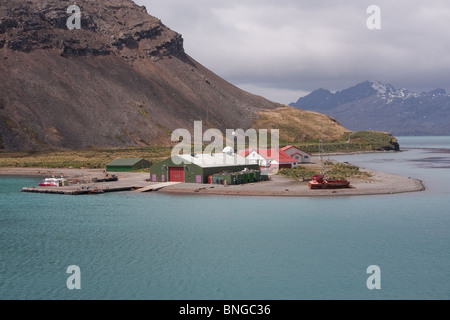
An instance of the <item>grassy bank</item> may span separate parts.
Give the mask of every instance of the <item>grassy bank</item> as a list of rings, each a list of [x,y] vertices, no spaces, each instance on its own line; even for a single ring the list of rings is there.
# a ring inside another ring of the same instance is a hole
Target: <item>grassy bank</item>
[[[366,131],[352,132],[340,125],[338,121],[327,115],[286,106],[278,109],[264,111],[259,113],[257,118],[251,126],[255,129],[279,129],[279,136],[280,146],[293,145],[309,153],[315,153],[324,152],[329,153],[362,152],[369,151],[398,150],[399,146],[395,137],[386,132]],[[319,143],[322,139],[323,143]]]
[[[331,140],[330,141],[326,140],[321,143],[319,139],[306,142],[294,143],[295,146],[307,152],[315,154],[321,153],[347,153],[358,152],[381,151],[396,151],[401,150],[396,138],[390,134],[384,132],[366,131],[358,131],[360,132],[345,133],[341,139]]]
[[[170,156],[171,148],[165,147],[149,147],[147,148],[128,148],[106,149],[96,149],[69,151],[57,151],[35,152],[5,153],[0,153],[0,167],[20,167],[25,168],[29,167],[48,168],[105,168],[106,164],[117,158],[143,158],[153,163],[161,160]]]
[[[360,168],[356,166],[348,164],[342,163],[334,163],[330,161],[325,161],[325,175],[327,178],[338,179],[345,179],[371,177],[371,174],[360,170]],[[313,167],[298,166],[297,168],[293,169],[280,169],[279,174],[291,179],[298,181],[305,181],[309,179],[313,176],[321,173],[322,168],[317,166]]]
[[[38,152],[34,151],[13,153],[3,152],[0,153],[0,167],[21,167],[25,168],[29,167],[50,168],[105,168],[106,164],[117,158],[143,158],[153,163],[157,162],[170,156],[172,149],[169,147],[131,147],[129,148],[113,148],[109,149],[93,148],[85,150],[59,150]],[[331,153],[362,152],[380,150],[398,150],[399,148],[397,141],[392,135],[382,132],[362,131],[360,132],[345,132],[341,138],[332,140],[326,140],[321,143],[319,139],[297,142],[280,140],[280,147],[290,144],[312,154],[325,153]]]

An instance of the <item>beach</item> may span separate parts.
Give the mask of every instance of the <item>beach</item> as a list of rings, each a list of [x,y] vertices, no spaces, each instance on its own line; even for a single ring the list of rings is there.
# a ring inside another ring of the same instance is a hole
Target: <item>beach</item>
[[[423,191],[426,188],[420,180],[412,178],[399,176],[381,172],[371,171],[373,175],[371,178],[357,179],[349,179],[351,188],[340,189],[328,189],[312,190],[308,188],[308,183],[295,181],[279,175],[272,176],[270,181],[259,182],[241,185],[226,186],[220,185],[208,185],[178,184],[163,189],[159,192],[179,194],[190,194],[195,193],[209,195],[261,196],[303,196],[307,197],[320,196],[353,196],[389,194],[394,194]]]
[[[349,179],[351,188],[339,189],[314,190],[308,189],[308,183],[295,181],[280,175],[271,175],[270,180],[246,184],[226,186],[222,185],[182,183],[166,186],[156,191],[162,193],[173,194],[231,195],[236,196],[286,196],[297,197],[302,196],[306,197],[323,196],[355,196],[405,193],[422,191],[426,189],[421,180],[367,169],[362,170],[370,173],[372,177]],[[127,187],[131,190],[136,190],[158,184],[147,181],[150,173],[141,172],[137,173],[130,172],[110,173],[118,175],[119,181],[115,182],[92,183],[92,178],[103,178],[107,175],[100,169],[73,169],[61,168],[56,169],[34,168],[0,168],[0,176],[16,176],[59,177],[63,176],[69,180],[78,179],[82,181],[78,184],[67,187],[49,188],[49,190],[77,190],[88,187],[92,188],[101,187],[105,189],[118,190]]]

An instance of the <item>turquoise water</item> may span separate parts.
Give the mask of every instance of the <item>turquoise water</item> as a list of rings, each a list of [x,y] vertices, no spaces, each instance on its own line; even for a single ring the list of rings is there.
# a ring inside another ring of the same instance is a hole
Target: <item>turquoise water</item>
[[[450,160],[450,153],[438,153],[430,148],[450,150],[450,137],[400,138],[401,145],[410,149],[406,152],[352,156],[346,160],[369,167],[424,179],[428,189],[424,192],[399,195],[327,198],[282,198],[174,196],[155,193],[141,194],[119,193],[90,196],[69,196],[20,193],[21,186],[36,185],[37,179],[30,177],[0,177],[0,299],[200,299],[264,300],[335,299],[450,299],[450,206],[449,169],[429,161],[429,157],[439,157],[441,165]],[[66,268],[75,264],[81,268],[81,290],[68,290]],[[368,290],[366,268],[377,264],[381,269],[381,290]]]

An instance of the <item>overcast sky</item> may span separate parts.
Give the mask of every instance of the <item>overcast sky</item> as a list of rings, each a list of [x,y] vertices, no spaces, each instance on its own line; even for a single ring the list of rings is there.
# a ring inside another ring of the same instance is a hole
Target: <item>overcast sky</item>
[[[196,60],[236,86],[274,101],[287,104],[316,89],[323,88],[333,91],[341,90],[366,80],[378,80],[400,88],[404,87],[416,92],[429,91],[436,88],[443,88],[450,92],[450,0],[338,0],[148,0],[134,0],[138,4],[146,6],[149,13],[161,19],[165,25],[183,35],[185,51]],[[381,29],[370,30],[367,26],[367,21],[371,15],[366,10],[371,5],[378,5],[381,10]]]

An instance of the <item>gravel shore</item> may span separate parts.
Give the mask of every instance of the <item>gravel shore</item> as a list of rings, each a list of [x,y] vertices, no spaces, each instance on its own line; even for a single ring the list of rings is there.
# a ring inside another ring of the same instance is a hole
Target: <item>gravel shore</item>
[[[173,185],[159,190],[160,193],[175,194],[231,195],[240,196],[304,196],[308,197],[317,196],[348,196],[365,195],[396,194],[401,193],[423,191],[425,187],[422,181],[414,178],[406,177],[365,169],[363,170],[372,173],[371,178],[349,179],[351,183],[351,188],[330,190],[310,190],[306,182],[302,182],[294,181],[282,176],[271,176],[271,180],[267,181],[234,186],[189,184],[185,183]],[[27,168],[0,168],[0,175],[10,175],[33,176],[48,177],[53,175],[58,178],[62,175],[70,179],[75,178],[88,180],[95,177],[100,178],[105,176],[104,170],[92,169],[49,169]],[[126,173],[115,173],[119,178],[120,184],[131,184],[137,187],[143,187],[153,184],[145,181],[149,178],[149,173]],[[110,185],[116,182],[109,182]]]
[[[396,194],[401,193],[422,191],[426,189],[422,181],[412,178],[399,176],[381,172],[369,171],[374,175],[370,178],[358,179],[350,179],[351,184],[351,188],[342,189],[312,190],[308,188],[307,182],[299,182],[291,180],[282,176],[272,176],[270,181],[233,186],[209,185],[179,184],[162,189],[160,192],[166,193],[183,194],[190,194],[194,193],[199,194],[249,196],[304,196],[308,197],[319,196],[348,196],[365,195]]]

